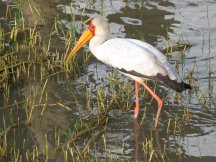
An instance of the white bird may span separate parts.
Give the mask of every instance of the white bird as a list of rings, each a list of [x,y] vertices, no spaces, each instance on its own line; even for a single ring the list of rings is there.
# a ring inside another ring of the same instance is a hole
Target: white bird
[[[69,63],[79,49],[86,43],[90,40],[89,44],[89,48],[91,52],[96,58],[104,63],[113,67],[117,69],[122,73],[130,77],[135,80],[136,101],[136,105],[134,111],[134,118],[137,118],[139,111],[138,83],[142,84],[144,87],[152,96],[158,103],[158,109],[155,121],[155,128],[157,127],[160,114],[162,108],[163,102],[151,89],[143,80],[153,80],[161,82],[171,88],[178,92],[181,92],[187,89],[191,89],[190,85],[183,82],[181,78],[175,71],[167,59],[161,52],[151,45],[145,42],[136,39],[118,38],[109,39],[109,24],[104,18],[100,16],[96,16],[91,22],[88,27],[84,32],[67,58],[65,62]]]

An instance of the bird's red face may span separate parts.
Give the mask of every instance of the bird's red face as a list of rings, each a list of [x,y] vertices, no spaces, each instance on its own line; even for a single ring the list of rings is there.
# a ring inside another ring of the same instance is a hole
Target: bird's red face
[[[93,23],[92,21],[89,25],[88,30],[89,28],[89,30],[93,35],[94,37],[95,33],[95,30],[96,28],[94,24]]]
[[[89,25],[89,26],[83,33],[76,44],[75,45],[74,47],[68,56],[66,60],[67,63],[69,63],[75,55],[78,50],[92,38],[95,34],[96,27],[95,26],[92,21]]]

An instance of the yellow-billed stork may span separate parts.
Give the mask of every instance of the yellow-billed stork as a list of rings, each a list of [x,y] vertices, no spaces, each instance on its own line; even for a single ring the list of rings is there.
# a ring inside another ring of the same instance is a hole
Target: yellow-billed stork
[[[69,63],[79,49],[90,40],[89,44],[89,48],[92,54],[99,60],[106,64],[116,68],[125,75],[130,77],[135,80],[136,101],[136,105],[134,111],[134,118],[137,118],[139,111],[138,82],[144,86],[144,87],[152,96],[158,103],[158,109],[155,121],[155,128],[157,127],[160,114],[162,108],[163,102],[150,88],[143,80],[155,80],[161,82],[178,92],[181,92],[187,89],[191,89],[190,85],[183,82],[181,78],[175,71],[167,59],[161,52],[151,45],[145,42],[136,39],[118,38],[109,39],[109,24],[102,16],[96,15],[90,23],[88,27],[81,36],[73,49],[67,58],[65,62]]]

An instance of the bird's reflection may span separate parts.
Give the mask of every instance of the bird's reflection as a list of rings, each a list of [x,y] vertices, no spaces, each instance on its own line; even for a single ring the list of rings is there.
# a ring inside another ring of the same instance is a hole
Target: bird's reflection
[[[159,133],[158,129],[155,129],[155,137],[156,143],[156,147],[155,152],[156,150],[157,157],[162,157],[161,145]]]
[[[143,156],[139,156],[139,152],[142,152],[143,151],[141,147],[139,148],[140,141],[144,141],[146,138],[145,132],[140,132],[140,130],[145,130],[140,126],[142,126],[137,119],[133,119],[133,123],[134,137],[134,157],[135,161],[137,161],[142,160],[139,157],[143,158]],[[153,140],[155,140],[156,144],[154,148],[156,156],[158,157],[156,158],[161,158],[162,156],[161,145],[159,131],[158,129],[154,129],[152,130],[151,130],[154,135]]]
[[[139,132],[140,126],[137,120],[137,118],[135,118],[133,122],[134,122],[134,157],[136,161],[138,160],[138,156],[139,144]]]

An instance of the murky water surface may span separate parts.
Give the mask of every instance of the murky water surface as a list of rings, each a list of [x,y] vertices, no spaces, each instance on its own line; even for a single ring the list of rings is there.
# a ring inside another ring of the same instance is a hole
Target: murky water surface
[[[154,123],[154,115],[156,111],[156,104],[147,106],[147,116],[141,125],[136,124],[133,120],[133,110],[127,112],[120,108],[111,108],[105,136],[107,144],[107,151],[102,151],[104,147],[101,141],[96,144],[96,155],[99,157],[111,156],[119,159],[123,158],[140,160],[145,159],[142,148],[145,140],[153,136],[158,146],[158,150],[162,150],[165,148],[166,155],[170,161],[206,161],[204,162],[216,161],[216,109],[215,105],[216,87],[216,38],[216,23],[215,19],[216,15],[216,1],[212,0],[206,1],[199,0],[190,2],[185,0],[180,1],[176,0],[163,1],[159,2],[151,1],[142,1],[138,0],[132,1],[115,0],[109,1],[86,1],[82,0],[62,2],[58,0],[49,5],[49,1],[44,0],[42,9],[48,11],[50,10],[52,14],[59,13],[61,18],[59,22],[70,28],[71,24],[70,13],[74,12],[76,16],[76,37],[80,35],[83,30],[81,27],[80,15],[86,19],[91,16],[96,12],[101,13],[108,19],[111,29],[111,37],[144,38],[145,41],[155,46],[162,51],[166,51],[168,40],[172,41],[172,46],[176,48],[169,57],[170,61],[174,64],[177,59],[179,63],[178,70],[180,75],[188,81],[189,72],[193,72],[194,81],[191,83],[198,85],[197,91],[185,92],[181,95],[181,102],[175,104],[175,93],[162,86],[159,85],[157,91],[161,97],[171,94],[163,109],[158,130],[153,135],[149,129]],[[107,89],[107,93],[111,93],[108,87],[109,77],[113,75],[113,69],[99,62],[91,56],[88,68],[82,70],[82,74],[77,77],[66,81],[64,77],[60,75],[52,78],[47,86],[47,94],[49,103],[53,103],[57,101],[65,104],[73,110],[69,111],[58,106],[48,106],[41,117],[41,110],[35,109],[32,118],[31,126],[20,133],[15,138],[25,138],[30,147],[32,143],[38,145],[43,151],[43,145],[46,141],[43,134],[47,133],[50,143],[48,148],[52,149],[53,133],[56,128],[63,130],[74,124],[81,116],[85,115],[85,111],[94,111],[98,107],[93,101],[97,101],[97,91],[102,87]],[[23,100],[28,96],[32,87],[39,90],[43,88],[43,84],[36,82],[30,83],[23,82],[18,84],[11,84],[10,89],[10,100],[12,104],[15,101]],[[174,134],[174,127],[168,133],[167,131],[170,116],[171,122],[175,122],[175,117],[180,119],[187,109],[188,111],[189,124],[179,124]],[[133,85],[133,81],[117,73],[117,77],[123,82]],[[0,116],[5,118],[10,115],[10,112],[1,111]],[[147,97],[141,100],[141,106],[145,108],[145,103],[150,101]],[[182,52],[178,48],[182,47],[186,44],[191,46]],[[87,104],[86,93],[87,91],[91,99],[90,105]],[[79,105],[75,104],[74,95],[81,101]],[[45,21],[51,22],[51,16],[46,15]],[[144,110],[142,109],[138,122],[141,122]],[[134,94],[130,98],[131,102],[135,102]],[[3,0],[0,3],[0,8],[6,4]],[[3,101],[0,101],[1,107],[5,106]],[[18,110],[20,117],[24,112]],[[84,50],[88,50],[86,46]],[[14,138],[12,134],[10,138]]]

